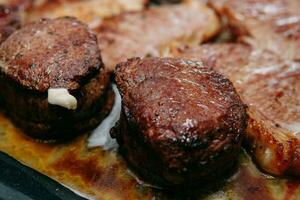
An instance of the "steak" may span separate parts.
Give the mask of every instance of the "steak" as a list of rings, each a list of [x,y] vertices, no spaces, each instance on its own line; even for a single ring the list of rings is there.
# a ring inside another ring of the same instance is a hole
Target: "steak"
[[[247,119],[245,106],[241,101],[230,81],[201,63],[181,59],[167,58],[134,58],[116,66],[116,82],[122,98],[122,116],[119,123],[119,127],[115,129],[113,136],[117,138],[121,153],[133,168],[145,179],[165,187],[174,187],[193,184],[199,182],[211,182],[219,178],[231,169],[234,165],[240,150],[241,142],[246,126]]]
[[[8,114],[14,122],[28,134],[40,139],[57,139],[71,137],[77,133],[95,127],[109,111],[113,103],[113,95],[110,89],[109,82],[109,75],[102,62],[96,35],[85,25],[74,18],[67,17],[50,20],[46,19],[33,23],[27,25],[16,31],[6,40],[0,45],[0,82],[1,88],[0,95],[4,100],[4,104]],[[60,88],[71,94],[63,95],[57,93],[50,99],[50,89],[57,89]],[[66,107],[63,105],[69,102],[63,98],[71,98],[72,108]],[[74,106],[74,99],[78,103]],[[59,103],[52,102],[53,99]]]
[[[230,25],[234,28],[236,34],[240,36],[247,36],[242,38],[246,42],[250,43],[253,47],[270,50],[276,53],[286,59],[300,60],[300,0],[223,0],[213,0],[209,3],[217,10],[219,14],[227,17]]]
[[[102,51],[102,55],[104,63],[109,69],[113,71],[116,65],[121,62],[127,60],[127,58],[137,57],[156,56],[163,55],[165,50],[167,50],[166,46],[170,45],[174,45],[179,42],[189,42],[200,43],[214,36],[219,31],[220,27],[219,20],[213,11],[201,3],[196,1],[193,1],[189,3],[174,5],[166,5],[157,7],[153,7],[145,11],[122,14],[105,21],[103,23],[97,30],[100,48]]]
[[[180,48],[173,52],[173,56],[178,57],[195,60],[201,60],[212,68],[228,77],[233,83],[244,103],[248,105],[247,111],[250,119],[248,125],[246,136],[246,143],[254,159],[260,167],[269,173],[276,175],[291,175],[296,176],[300,175],[300,138],[299,140],[300,127],[300,63],[293,61],[285,60],[271,52],[264,50],[258,50],[242,44],[212,44],[214,45],[193,46]]]

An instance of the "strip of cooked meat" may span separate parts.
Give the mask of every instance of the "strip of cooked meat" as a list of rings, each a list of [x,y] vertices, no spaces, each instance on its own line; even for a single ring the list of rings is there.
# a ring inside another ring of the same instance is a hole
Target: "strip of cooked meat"
[[[230,81],[221,75],[203,65],[201,62],[194,62],[182,59],[162,58],[133,58],[124,63],[119,64],[116,69],[116,82],[122,97],[122,106],[123,112],[118,131],[114,134],[120,146],[120,150],[131,166],[135,169],[146,179],[167,187],[194,183],[198,181],[209,182],[219,178],[226,172],[233,167],[240,149],[241,141],[247,120],[245,107],[241,101]]]
[[[211,0],[210,3],[221,15],[226,15],[230,24],[235,28],[235,32],[239,35],[249,35],[250,37],[243,38],[249,43],[256,48],[267,49],[279,54],[284,58],[291,59],[300,60],[300,0]]]
[[[50,0],[46,0],[42,1],[33,1],[32,6],[28,10],[26,16],[26,21],[33,21],[38,20],[42,18],[54,18],[66,16],[73,16],[86,23],[92,28],[97,27],[101,22],[103,18],[108,17],[119,14],[126,11],[135,11],[142,10],[148,1],[148,0],[93,0],[58,0],[54,1]]]
[[[217,71],[227,76],[232,82],[243,100],[248,106],[248,113],[250,118],[246,138],[254,159],[256,160],[259,166],[269,173],[277,175],[300,175],[300,138],[299,140],[300,127],[300,63],[291,61],[283,60],[278,56],[268,51],[255,50],[248,46],[240,44],[218,44],[214,45],[206,45],[194,47],[185,47],[173,52],[173,56],[196,60],[202,60]]]
[[[113,95],[110,91],[109,82],[109,75],[102,62],[96,35],[85,25],[74,18],[65,17],[52,20],[48,19],[29,24],[16,31],[6,40],[0,45],[0,83],[1,87],[0,94],[4,99],[5,108],[15,123],[25,130],[26,133],[35,137],[45,139],[55,139],[68,137],[93,127],[99,123],[109,110],[113,103]],[[50,95],[50,89],[56,89],[62,87],[66,94],[54,93],[62,90],[51,90],[54,95]],[[100,112],[104,107],[108,107],[107,112]],[[68,103],[71,103],[70,109]]]
[[[176,5],[168,5],[150,8],[149,10],[138,12],[123,14],[106,21],[102,24],[98,30],[98,37],[104,63],[110,70],[114,70],[116,64],[126,60],[126,58],[152,56],[158,56],[163,51],[163,47],[175,42],[190,42],[199,43],[212,37],[219,31],[220,27],[219,20],[213,11],[198,1],[191,1],[193,2]]]

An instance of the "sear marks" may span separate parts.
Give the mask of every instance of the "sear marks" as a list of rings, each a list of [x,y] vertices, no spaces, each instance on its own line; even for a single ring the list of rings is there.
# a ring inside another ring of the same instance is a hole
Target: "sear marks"
[[[116,71],[116,81],[123,100],[123,111],[119,130],[116,130],[115,135],[120,145],[121,152],[133,167],[145,178],[165,186],[175,186],[196,181],[211,181],[222,175],[234,165],[239,151],[244,130],[246,126],[246,118],[245,108],[230,81],[199,62],[195,62],[181,59],[163,58],[134,58],[118,65]]]
[[[114,96],[109,86],[110,80],[109,75],[102,62],[96,35],[85,25],[74,18],[67,17],[55,19],[46,19],[26,25],[12,34],[0,47],[0,84],[1,86],[0,95],[4,101],[4,107],[14,123],[24,130],[26,134],[33,136],[40,139],[63,139],[71,137],[95,127],[109,112],[113,103]],[[49,104],[47,97],[47,91],[51,88],[62,88],[69,91],[72,96],[76,98],[77,105],[75,110],[70,110],[61,106]]]

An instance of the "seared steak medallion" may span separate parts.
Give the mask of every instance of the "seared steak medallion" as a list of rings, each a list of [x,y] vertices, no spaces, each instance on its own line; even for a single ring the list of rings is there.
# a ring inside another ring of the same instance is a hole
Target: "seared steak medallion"
[[[237,158],[246,124],[247,118],[244,105],[241,101],[230,81],[201,63],[181,59],[163,58],[133,58],[124,63],[119,64],[116,69],[116,81],[122,97],[122,116],[118,127],[112,135],[117,138],[120,147],[120,151],[132,167],[145,178],[157,184],[169,187],[201,181],[212,181],[218,178],[233,167]]]
[[[87,28],[87,26],[78,21],[74,18],[65,17],[51,20],[45,19],[38,22],[29,24],[16,31],[4,42],[0,45],[0,83],[1,87],[0,94],[4,100],[5,107],[7,112],[15,123],[25,130],[26,133],[35,137],[43,139],[56,139],[74,136],[76,133],[84,131],[97,125],[110,109],[113,102],[113,96],[109,86],[109,75],[103,65],[97,41],[96,35]]]

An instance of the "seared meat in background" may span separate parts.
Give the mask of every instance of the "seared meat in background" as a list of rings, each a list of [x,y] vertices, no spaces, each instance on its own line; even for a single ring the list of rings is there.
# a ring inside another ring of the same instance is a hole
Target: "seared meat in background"
[[[176,5],[168,5],[150,8],[149,10],[138,12],[123,14],[106,21],[97,29],[100,48],[102,51],[103,62],[109,69],[113,71],[116,65],[121,62],[133,57],[158,56],[163,54],[165,47],[174,43],[179,42],[200,43],[212,37],[218,33],[220,26],[218,18],[212,10],[198,1],[191,1],[193,2]]]
[[[169,4],[178,3],[182,2],[182,0],[152,0],[150,1],[156,4]]]
[[[28,6],[34,1],[37,1],[35,0],[0,0],[0,4],[3,5],[9,6],[11,7],[18,8],[22,9],[27,7]]]
[[[6,40],[0,45],[0,83],[1,87],[0,94],[4,99],[5,107],[9,115],[15,123],[25,130],[26,133],[35,137],[43,139],[57,139],[71,137],[85,130],[95,127],[109,111],[113,103],[113,95],[109,86],[109,75],[103,65],[97,40],[96,35],[88,29],[88,27],[75,19],[66,17],[53,20],[47,19],[27,25],[16,31]],[[57,88],[63,88],[58,91]]]
[[[235,34],[242,36],[249,35],[249,37],[242,38],[256,48],[271,50],[286,59],[300,60],[300,0],[211,0],[210,4],[220,13],[218,14],[227,16],[229,23],[235,30]]]
[[[108,17],[119,14],[125,11],[135,11],[142,10],[148,2],[148,0],[85,0],[57,0],[53,1],[49,0],[35,1],[37,0],[31,0],[32,4],[26,13],[25,21],[34,21],[38,20],[42,18],[54,18],[66,16],[73,16],[86,23],[92,28],[98,27],[104,17]]]
[[[8,6],[0,5],[0,44],[13,32],[20,27],[21,22],[20,21],[20,17],[16,9],[13,8]]]
[[[119,127],[114,134],[120,146],[120,151],[133,168],[137,170],[144,178],[164,186],[170,186],[195,183],[199,181],[212,181],[218,178],[233,167],[239,153],[241,142],[247,119],[245,108],[230,81],[221,75],[202,65],[202,63],[180,59],[164,58],[133,58],[124,63],[119,64],[116,69],[116,82],[122,97],[122,116]]]
[[[298,135],[300,131],[300,63],[283,60],[278,56],[268,51],[255,50],[248,46],[239,44],[216,44],[191,47],[184,47],[173,53],[174,57],[179,57],[196,60],[202,60],[217,71],[227,76],[232,82],[243,100],[248,106],[248,114],[250,118],[246,138],[251,151],[251,154],[260,167],[271,174],[280,175],[300,175],[300,140]]]

